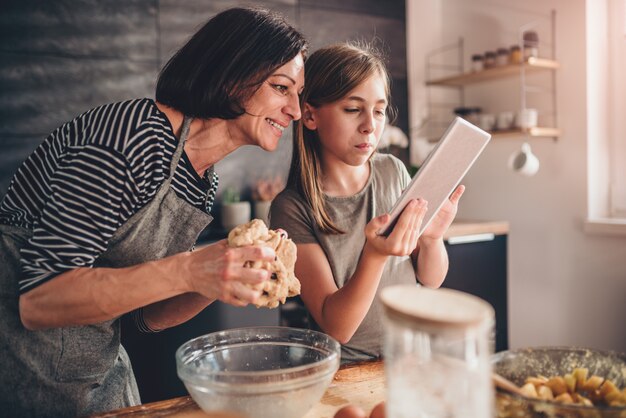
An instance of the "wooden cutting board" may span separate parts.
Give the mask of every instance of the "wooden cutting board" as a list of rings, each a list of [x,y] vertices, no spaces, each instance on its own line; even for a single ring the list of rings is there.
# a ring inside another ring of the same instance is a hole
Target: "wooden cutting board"
[[[351,365],[341,368],[336,374],[331,384],[318,404],[306,414],[304,418],[332,418],[338,409],[346,405],[351,404],[357,405],[364,409],[368,414],[375,405],[384,400],[385,393],[384,368],[382,360]],[[147,417],[200,418],[237,418],[233,415],[220,413],[216,414],[208,414],[203,412],[191,398],[189,396],[127,408],[93,416],[92,418],[103,418],[120,417],[124,418]]]
[[[305,416],[305,418],[332,418],[336,411],[345,405],[352,404],[359,406],[368,414],[375,405],[381,402],[385,399],[385,388],[384,367],[382,361],[375,361],[348,366],[339,370],[319,403],[310,411]]]

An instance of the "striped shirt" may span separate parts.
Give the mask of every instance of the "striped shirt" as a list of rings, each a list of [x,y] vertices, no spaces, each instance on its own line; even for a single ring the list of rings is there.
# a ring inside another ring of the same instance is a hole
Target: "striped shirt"
[[[117,229],[153,198],[169,174],[170,166],[178,141],[167,118],[151,99],[138,99],[97,107],[64,124],[47,137],[20,167],[14,176],[7,192],[0,204],[0,223],[33,230],[33,235],[21,253],[22,275],[19,285],[21,294],[72,268],[91,266],[106,249],[109,241]],[[202,179],[193,168],[185,152],[175,168],[171,186],[177,196],[199,209],[209,212],[214,198],[218,180],[217,176],[211,168]]]

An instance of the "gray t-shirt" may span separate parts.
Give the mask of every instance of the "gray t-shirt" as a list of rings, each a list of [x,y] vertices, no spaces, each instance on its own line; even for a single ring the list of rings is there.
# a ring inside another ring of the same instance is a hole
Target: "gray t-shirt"
[[[365,243],[365,226],[372,218],[388,212],[409,182],[410,177],[402,162],[390,154],[375,154],[371,160],[371,174],[365,187],[355,195],[347,197],[337,197],[325,196],[328,212],[333,222],[346,234],[336,235],[321,232],[314,220],[310,207],[300,195],[294,190],[287,188],[274,199],[270,210],[271,228],[282,228],[288,232],[290,238],[297,244],[316,243],[320,245],[327,257],[337,287],[341,288],[353,275]],[[415,273],[410,256],[392,257],[388,259],[374,300],[363,321],[349,342],[342,347],[342,362],[366,360],[379,357],[382,353],[382,325],[383,308],[379,300],[378,294],[382,288],[392,284],[416,283]]]

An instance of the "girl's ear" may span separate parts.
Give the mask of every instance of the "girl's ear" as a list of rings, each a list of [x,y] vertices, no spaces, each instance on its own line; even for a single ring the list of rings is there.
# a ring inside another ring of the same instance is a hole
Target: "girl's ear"
[[[302,119],[303,123],[307,129],[311,130],[315,130],[316,128],[315,113],[315,108],[308,103],[304,103],[304,107],[302,115]]]

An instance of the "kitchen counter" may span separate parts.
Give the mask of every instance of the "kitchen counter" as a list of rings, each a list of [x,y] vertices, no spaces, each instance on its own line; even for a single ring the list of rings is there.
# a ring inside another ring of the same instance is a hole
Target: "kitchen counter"
[[[485,234],[504,235],[509,233],[509,223],[505,221],[482,221],[460,220],[455,220],[444,235],[444,239],[448,239],[454,237],[469,235]]]
[[[332,418],[338,409],[349,404],[358,405],[368,413],[375,405],[384,400],[385,392],[383,361],[372,361],[343,366],[336,374],[329,387],[318,404],[303,417],[306,418]],[[121,409],[102,414],[92,416],[92,418],[109,418],[113,417],[128,418],[154,416],[161,417],[184,418],[237,418],[228,414],[205,414],[190,397],[187,396],[164,401],[151,403],[129,408]]]
[[[505,221],[492,221],[470,220],[460,220],[455,220],[444,235],[444,239],[460,236],[482,234],[504,235],[509,233],[509,223]],[[219,226],[205,230],[199,239],[198,244],[200,246],[226,238],[228,233]]]

